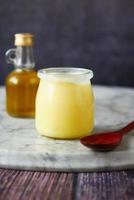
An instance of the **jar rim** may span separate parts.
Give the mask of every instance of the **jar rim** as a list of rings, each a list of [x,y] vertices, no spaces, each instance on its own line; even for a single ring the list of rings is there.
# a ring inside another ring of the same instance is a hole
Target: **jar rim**
[[[83,68],[66,67],[65,67],[54,67],[50,68],[46,68],[38,70],[38,74],[37,72],[39,78],[41,78],[41,79],[46,77],[47,76],[62,76],[67,75],[77,77],[77,76],[80,77],[78,76],[89,75],[87,76],[91,79],[93,76],[93,71],[89,69]]]

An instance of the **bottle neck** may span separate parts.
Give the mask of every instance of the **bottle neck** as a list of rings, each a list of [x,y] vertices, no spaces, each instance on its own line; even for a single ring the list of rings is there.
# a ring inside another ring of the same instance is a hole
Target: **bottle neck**
[[[33,53],[33,47],[31,46],[25,47],[21,46],[17,46],[16,49],[15,57],[14,62],[15,68],[24,69],[33,69],[35,67],[35,63]]]

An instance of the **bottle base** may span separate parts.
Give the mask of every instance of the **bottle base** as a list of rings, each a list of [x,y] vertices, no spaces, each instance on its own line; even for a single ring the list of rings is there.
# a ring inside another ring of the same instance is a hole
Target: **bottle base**
[[[26,113],[22,114],[21,112],[21,114],[15,113],[11,113],[7,112],[10,117],[19,118],[35,118],[35,113],[31,112],[30,113]]]

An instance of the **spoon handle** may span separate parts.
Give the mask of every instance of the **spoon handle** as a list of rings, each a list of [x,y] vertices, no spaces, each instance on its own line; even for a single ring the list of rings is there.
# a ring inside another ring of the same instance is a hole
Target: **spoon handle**
[[[132,121],[132,122],[125,126],[124,128],[120,129],[120,131],[119,132],[123,134],[127,134],[129,132],[134,129],[134,121]]]

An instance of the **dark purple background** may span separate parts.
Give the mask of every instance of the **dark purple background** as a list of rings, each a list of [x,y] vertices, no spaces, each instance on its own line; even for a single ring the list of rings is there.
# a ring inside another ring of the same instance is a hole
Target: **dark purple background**
[[[67,66],[91,68],[94,72],[95,76],[94,75],[93,83],[97,84],[112,85],[129,86],[134,87],[134,0],[12,0],[0,0],[0,84],[4,84],[4,77],[8,74],[12,67],[6,64],[4,56],[6,50],[13,47],[14,33],[21,32],[29,32],[35,34],[35,43],[34,50],[36,61],[36,69],[54,66]]]

